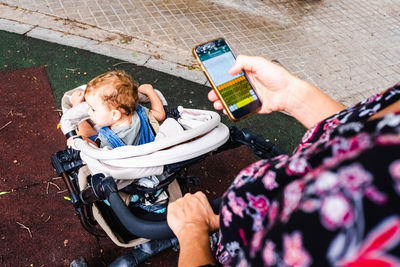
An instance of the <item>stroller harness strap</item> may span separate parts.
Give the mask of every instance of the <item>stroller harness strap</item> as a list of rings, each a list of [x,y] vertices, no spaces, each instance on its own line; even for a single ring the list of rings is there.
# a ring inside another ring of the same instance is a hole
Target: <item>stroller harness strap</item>
[[[154,141],[155,137],[148,120],[146,112],[142,106],[138,104],[136,111],[139,117],[140,121],[140,127],[138,145],[140,145]],[[112,147],[113,149],[117,147],[124,146],[126,145],[117,134],[108,127],[106,126],[107,127],[103,127],[98,130],[98,134],[102,135],[108,142]]]
[[[140,134],[139,138],[138,145],[140,145],[154,141],[155,137],[155,136],[150,125],[145,109],[140,105],[138,105],[136,111],[140,119],[141,124],[140,129]]]

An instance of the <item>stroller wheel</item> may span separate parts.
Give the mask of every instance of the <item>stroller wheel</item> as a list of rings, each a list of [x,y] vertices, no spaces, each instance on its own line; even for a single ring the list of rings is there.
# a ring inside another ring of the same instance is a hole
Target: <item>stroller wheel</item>
[[[132,251],[120,257],[110,264],[109,267],[125,267],[136,266],[144,261],[160,252],[172,247],[173,248],[178,247],[179,245],[176,237],[166,239],[162,240],[151,240],[147,242],[135,247]]]

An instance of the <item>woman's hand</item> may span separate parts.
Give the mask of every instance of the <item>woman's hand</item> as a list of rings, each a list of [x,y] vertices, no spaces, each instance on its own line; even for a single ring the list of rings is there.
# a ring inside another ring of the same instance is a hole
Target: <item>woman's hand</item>
[[[289,114],[295,118],[307,128],[311,127],[320,121],[344,109],[345,107],[311,84],[292,75],[283,68],[261,57],[253,57],[240,55],[229,72],[232,75],[237,74],[244,70],[257,93],[262,103],[262,107],[258,113],[269,113],[275,111],[283,111]],[[224,107],[213,90],[208,93],[208,99],[214,103],[214,109],[220,110]]]
[[[167,218],[168,224],[178,239],[180,246],[180,252],[178,266],[200,266],[210,264],[214,264],[215,261],[210,248],[209,233],[218,229],[219,227],[219,216],[214,214],[210,205],[205,195],[201,191],[194,194],[187,194],[183,197],[168,205]]]
[[[283,68],[261,57],[254,57],[239,55],[234,65],[229,72],[232,75],[238,74],[244,70],[248,78],[255,88],[254,88],[259,96],[262,103],[262,107],[259,113],[269,113],[273,111],[283,111],[286,109],[289,91],[296,78]],[[214,102],[214,108],[219,110],[224,107],[213,90],[210,90],[208,97],[210,101]]]
[[[208,237],[208,233],[215,231],[219,228],[219,215],[215,215],[204,193],[199,191],[194,194],[187,194],[183,197],[168,205],[167,222],[171,229],[178,238],[178,241],[181,237],[188,236],[192,232],[205,233]]]

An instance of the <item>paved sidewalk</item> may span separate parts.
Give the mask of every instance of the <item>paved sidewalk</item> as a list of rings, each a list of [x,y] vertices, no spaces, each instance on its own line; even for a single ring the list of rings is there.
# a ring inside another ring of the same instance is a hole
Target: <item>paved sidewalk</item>
[[[148,67],[203,84],[207,83],[204,76],[195,66],[195,62],[191,54],[191,48],[198,43],[217,37],[222,36],[229,40],[237,54],[261,55],[278,62],[301,77],[315,83],[336,99],[348,105],[352,104],[386,88],[400,80],[400,0],[394,0],[260,0],[205,0],[201,1],[175,0],[145,0],[141,1],[127,0],[108,1],[92,0],[49,0],[43,1],[21,0],[0,0],[0,29],[15,32],[33,37],[84,49]]]

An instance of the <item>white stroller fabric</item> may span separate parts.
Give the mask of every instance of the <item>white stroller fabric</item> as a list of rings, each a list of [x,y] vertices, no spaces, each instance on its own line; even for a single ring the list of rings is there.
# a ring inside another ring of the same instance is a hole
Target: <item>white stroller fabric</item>
[[[220,122],[220,117],[216,112],[212,111],[192,109],[186,109],[182,107],[178,107],[179,115],[178,121],[168,117],[161,125],[154,141],[150,143],[137,146],[123,146],[112,149],[108,147],[99,148],[80,139],[74,139],[72,147],[81,151],[80,155],[92,174],[102,173],[107,176],[111,176],[115,179],[119,189],[123,188],[134,180],[155,175],[161,175],[164,170],[164,165],[169,164],[176,163],[194,158],[210,152],[216,149],[227,141],[229,137],[229,128]],[[82,120],[88,119],[88,105],[84,102],[72,108],[71,97],[75,90],[85,90],[86,84],[64,93],[62,101],[63,115],[60,122],[60,127],[64,134],[76,129],[79,124]],[[144,103],[149,102],[145,95],[140,94],[139,99],[140,103]],[[156,90],[164,105],[168,104],[161,92]]]
[[[136,179],[153,175],[159,175],[163,173],[164,165],[188,160],[212,151],[216,149],[227,141],[229,137],[229,128],[220,122],[220,117],[216,112],[203,110],[187,109],[179,107],[180,117],[179,122],[171,118],[166,119],[164,123],[160,126],[160,130],[154,142],[149,143],[137,146],[124,146],[113,149],[107,148],[99,148],[80,139],[75,139],[73,143],[73,147],[81,151],[81,157],[87,165],[92,174],[101,173],[111,176],[116,179],[118,188],[122,188]]]

